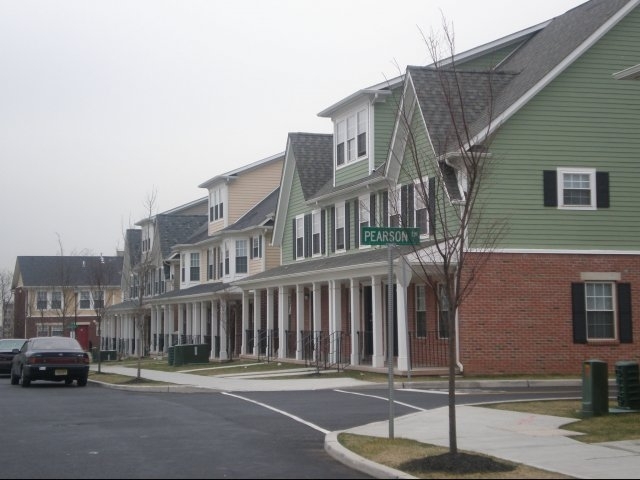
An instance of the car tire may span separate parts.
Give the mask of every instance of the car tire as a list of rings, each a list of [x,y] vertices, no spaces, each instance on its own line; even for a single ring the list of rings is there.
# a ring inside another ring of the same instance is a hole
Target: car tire
[[[18,385],[20,381],[20,376],[16,375],[12,372],[11,373],[11,385]]]
[[[87,377],[81,377],[77,379],[77,386],[81,387],[85,387],[87,385],[87,381],[88,381]]]
[[[22,387],[29,387],[31,383],[31,381],[25,374],[25,370],[23,367],[22,372],[21,379],[21,383]]]

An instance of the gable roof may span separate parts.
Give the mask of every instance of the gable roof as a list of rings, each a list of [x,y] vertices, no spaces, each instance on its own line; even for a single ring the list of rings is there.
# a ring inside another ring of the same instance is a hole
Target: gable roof
[[[186,243],[189,238],[204,225],[209,221],[207,215],[171,215],[161,214],[156,216],[156,235],[160,242],[160,251],[163,259],[168,259],[171,254],[171,250],[174,245]]]
[[[437,156],[460,149],[461,142],[451,140],[453,122],[442,104],[443,90],[439,82],[444,79],[443,85],[452,85],[454,81],[454,71],[463,90],[465,112],[471,140],[467,146],[466,138],[462,143],[468,147],[482,141],[495,129],[523,106],[608,31],[630,11],[637,6],[640,0],[590,0],[549,21],[527,30],[528,39],[500,64],[490,71],[465,71],[463,66],[454,70],[451,59],[440,64],[442,68],[438,70],[432,65],[425,67],[407,67],[407,84],[412,87],[420,105],[425,125]],[[491,86],[493,103],[487,97],[482,102],[480,95],[486,95]],[[498,41],[490,44],[493,49]],[[475,56],[482,54],[475,49]]]
[[[281,152],[272,156],[259,160],[252,163],[213,177],[197,186],[200,188],[207,188],[220,181],[226,181],[235,178],[239,175],[273,162],[281,160],[285,152]]]
[[[19,283],[25,287],[53,287],[76,286],[95,286],[99,284],[106,287],[120,287],[123,262],[123,256],[17,256],[12,288],[17,288]]]

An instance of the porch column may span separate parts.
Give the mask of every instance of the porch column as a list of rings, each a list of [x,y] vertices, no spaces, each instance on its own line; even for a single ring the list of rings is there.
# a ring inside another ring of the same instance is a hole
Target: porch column
[[[241,354],[248,354],[247,347],[247,331],[249,327],[249,292],[243,290],[241,302],[242,302],[242,317],[241,324],[242,322],[241,343]]]
[[[278,324],[279,334],[278,357],[280,359],[286,358],[287,354],[286,347],[287,334],[286,330],[287,326],[287,318],[289,298],[288,289],[281,285],[278,288]]]
[[[342,285],[340,280],[330,280],[329,287],[331,291],[330,298],[329,328],[330,352],[331,357],[330,360],[333,363],[337,362],[339,344],[338,333],[341,329],[341,318],[342,306],[341,287]]]
[[[221,299],[220,302],[220,360],[228,360],[227,339],[227,327],[228,321],[227,302],[225,299]]]
[[[376,368],[380,368],[384,367],[385,361],[384,336],[384,317],[382,293],[383,287],[381,277],[372,276],[372,307],[373,339],[373,344],[372,367]]]
[[[186,337],[187,335],[186,343],[193,343],[193,308],[194,304],[190,302],[186,304]]]
[[[397,328],[396,332],[398,343],[397,369],[401,371],[409,371],[408,338],[407,289],[411,278],[407,265],[401,257],[401,263],[396,273],[396,306]]]
[[[185,304],[179,302],[178,307],[178,345],[181,345],[183,342],[183,337],[185,334],[185,327],[184,323],[185,313],[184,308],[185,310]]]
[[[359,356],[357,335],[360,316],[360,284],[356,279],[352,278],[350,280],[350,293],[351,319],[350,317],[351,333],[351,356],[350,361],[351,365],[357,365]]]
[[[275,352],[275,346],[273,345],[274,323],[274,287],[267,287],[266,292],[266,306],[267,310],[266,315],[266,322],[267,342],[266,349],[267,347],[267,352],[271,357]]]
[[[217,305],[217,301],[212,300],[211,305],[211,329],[212,347],[210,357],[210,359],[216,359],[216,337],[219,337],[219,321]],[[218,340],[221,345],[220,339]]]
[[[254,289],[253,302],[253,328],[254,332],[253,339],[253,355],[257,356],[259,353],[259,335],[260,319],[261,307],[260,296],[259,294],[260,292],[258,288]]]
[[[296,359],[301,361],[303,356],[302,343],[302,334],[301,330],[304,324],[304,286],[297,283],[296,288]]]
[[[163,323],[163,336],[164,340],[162,353],[167,353],[169,344],[169,324],[168,311],[169,309],[167,305],[162,306],[163,313],[162,317]]]

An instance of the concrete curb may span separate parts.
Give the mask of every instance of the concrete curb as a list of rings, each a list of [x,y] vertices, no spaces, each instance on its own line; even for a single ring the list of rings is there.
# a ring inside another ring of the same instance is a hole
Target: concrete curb
[[[211,389],[205,389],[197,386],[187,385],[127,385],[113,384],[89,379],[88,381],[102,387],[114,389],[147,393],[202,393],[215,391]]]
[[[333,458],[351,468],[369,475],[375,478],[384,479],[398,478],[399,479],[413,479],[418,478],[396,469],[383,465],[374,462],[358,455],[347,449],[340,444],[337,437],[340,431],[335,432],[329,432],[325,437],[324,447],[326,452]]]

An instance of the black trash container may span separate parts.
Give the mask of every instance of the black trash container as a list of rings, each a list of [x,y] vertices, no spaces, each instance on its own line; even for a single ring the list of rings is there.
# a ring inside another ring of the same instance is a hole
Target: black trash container
[[[608,384],[608,370],[607,363],[602,361],[593,359],[583,362],[582,377],[582,415],[590,417],[603,415],[609,413]]]

